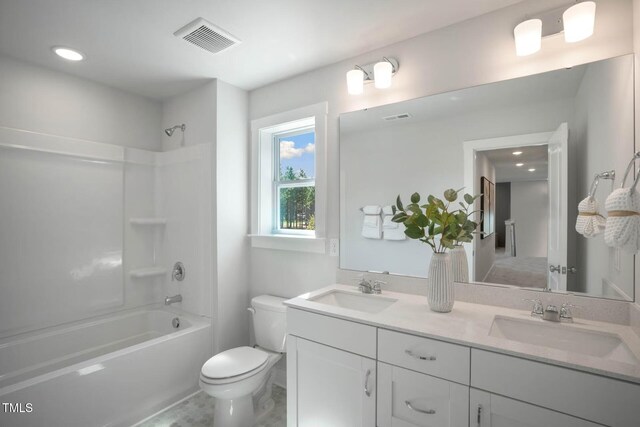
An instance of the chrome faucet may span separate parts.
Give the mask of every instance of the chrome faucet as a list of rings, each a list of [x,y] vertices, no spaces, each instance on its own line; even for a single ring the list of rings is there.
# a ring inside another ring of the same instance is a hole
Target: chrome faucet
[[[534,304],[531,311],[531,316],[534,317],[542,317],[544,313],[544,308],[542,302],[538,299],[523,299],[523,301],[526,301],[531,302]]]
[[[371,294],[374,292],[373,285],[363,277],[362,277],[359,284],[358,285],[359,290],[363,293],[367,294]]]
[[[165,305],[169,305],[175,303],[182,302],[182,297],[179,293],[178,295],[172,296],[167,296],[165,299]]]
[[[568,303],[563,303],[560,309],[560,321],[571,323],[573,322],[573,317],[571,309],[573,308],[577,308],[578,306]]]

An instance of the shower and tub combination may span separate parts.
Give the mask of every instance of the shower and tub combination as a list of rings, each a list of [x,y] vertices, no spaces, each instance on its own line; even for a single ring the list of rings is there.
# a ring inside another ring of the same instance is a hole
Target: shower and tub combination
[[[12,202],[0,204],[0,264],[2,297],[0,301],[0,402],[30,403],[31,413],[0,413],[0,426],[43,425],[51,426],[94,425],[127,426],[198,390],[199,369],[212,353],[210,266],[212,239],[207,218],[211,218],[211,151],[209,143],[156,152],[0,127],[0,199]],[[185,130],[185,124],[166,130]]]

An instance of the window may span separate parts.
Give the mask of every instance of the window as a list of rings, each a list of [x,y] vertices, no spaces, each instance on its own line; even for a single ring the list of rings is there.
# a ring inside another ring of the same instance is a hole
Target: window
[[[256,247],[306,251],[320,253],[325,253],[324,239],[326,208],[326,171],[325,158],[326,118],[327,104],[323,103],[252,121],[252,137],[251,190],[252,196],[251,211],[251,236],[252,246]]]
[[[274,170],[274,222],[273,233],[286,233],[311,234],[315,229],[315,125],[273,135],[275,165]]]

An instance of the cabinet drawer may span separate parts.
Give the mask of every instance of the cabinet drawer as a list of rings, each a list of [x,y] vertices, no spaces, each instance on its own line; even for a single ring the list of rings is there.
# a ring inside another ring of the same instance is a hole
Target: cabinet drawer
[[[387,364],[378,362],[378,409],[377,422],[378,427],[468,427],[469,393],[469,387]]]
[[[584,419],[611,426],[637,426],[640,418],[640,385],[635,384],[561,367],[481,350],[472,349],[472,370],[471,383],[472,387],[502,395]]]
[[[378,357],[380,361],[417,371],[463,384],[468,385],[470,378],[470,348],[417,336],[380,329],[378,329]]]
[[[376,358],[376,328],[370,326],[296,309],[287,308],[287,333],[296,336],[374,359]]]

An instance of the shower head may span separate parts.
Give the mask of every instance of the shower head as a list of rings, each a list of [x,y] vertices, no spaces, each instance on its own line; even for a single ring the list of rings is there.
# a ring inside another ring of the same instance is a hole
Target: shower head
[[[180,125],[176,125],[170,128],[165,129],[164,132],[165,132],[167,136],[171,137],[176,129],[180,129],[183,133],[185,131],[186,127],[185,123]]]

